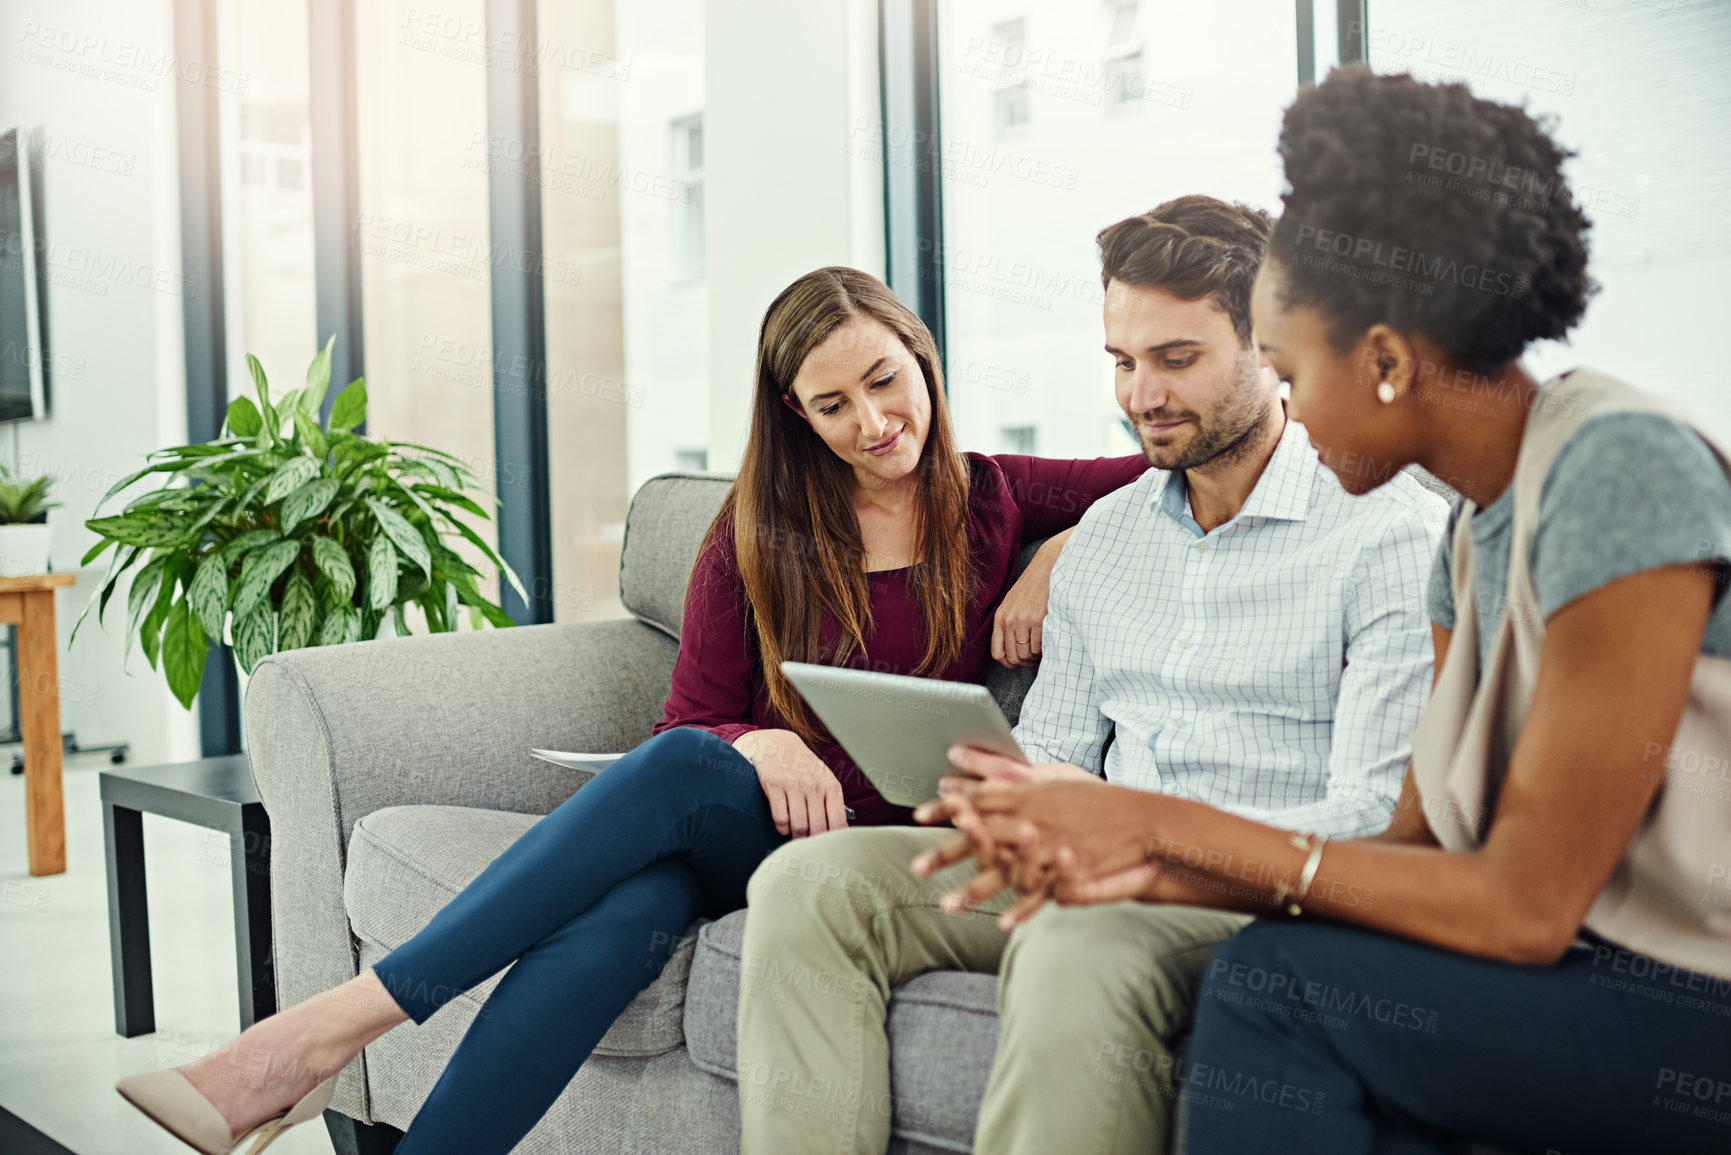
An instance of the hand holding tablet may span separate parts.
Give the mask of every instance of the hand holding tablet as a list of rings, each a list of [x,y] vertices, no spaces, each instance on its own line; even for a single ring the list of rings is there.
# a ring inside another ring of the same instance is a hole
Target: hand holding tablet
[[[938,781],[960,773],[947,756],[951,746],[977,747],[1022,763],[1027,762],[994,698],[984,686],[786,661],[781,669],[876,789],[889,802],[911,808],[938,796]]]

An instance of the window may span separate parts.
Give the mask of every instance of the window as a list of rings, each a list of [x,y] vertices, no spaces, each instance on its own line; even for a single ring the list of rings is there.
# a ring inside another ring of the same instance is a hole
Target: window
[[[619,617],[618,565],[629,498],[641,481],[707,452],[702,0],[539,0],[535,42],[526,54],[539,97],[539,140],[508,139],[492,131],[487,118],[488,68],[519,50],[488,30],[482,0],[461,0],[436,12],[401,0],[357,0],[362,266],[371,427],[381,435],[435,445],[464,457],[504,503],[529,500],[534,485],[548,485],[552,526],[551,598],[555,621]],[[491,274],[513,259],[489,238],[490,183],[522,171],[530,154],[539,161],[546,363],[513,365],[492,350]],[[495,460],[494,400],[505,389],[545,391],[549,458],[547,478],[533,477],[522,463]],[[485,574],[498,578],[480,557],[468,557]]]
[[[1142,48],[1139,24],[1140,8],[1139,0],[1106,0],[1107,29],[1105,38],[1104,89],[1107,106],[1119,106],[1142,99],[1145,87],[1142,74]]]
[[[489,243],[486,69],[479,40],[484,23],[483,0],[453,0],[436,15],[409,0],[355,0],[359,213],[351,243],[360,253],[369,435],[421,443],[458,455],[502,501],[524,500],[530,480],[520,463],[497,461],[494,447],[491,294],[492,250]],[[450,545],[485,575],[493,573],[484,556],[462,541]],[[496,520],[476,524],[482,538],[497,547]],[[482,582],[482,592],[497,600],[497,576]]]
[[[1201,192],[1277,210],[1281,176],[1275,146],[1281,112],[1296,90],[1296,29],[1293,8],[1257,0],[1079,5],[1076,0],[1036,0],[1008,23],[995,0],[948,0],[939,6],[941,130],[945,153],[941,263],[946,293],[946,359],[951,406],[963,447],[997,453],[1017,444],[1059,457],[1128,454],[1138,450],[1113,397],[1111,361],[1102,349],[1101,291],[1094,237],[1103,226],[1180,194]],[[1005,139],[1001,100],[1009,77],[1028,106],[1013,136]],[[1142,26],[1160,29],[1159,43],[1143,43]],[[1231,50],[1235,66],[1221,69],[1220,53]]]
[[[1037,453],[1037,431],[1035,426],[1029,425],[1007,426],[1002,428],[1000,438],[1001,452],[1012,454],[1031,455]]]
[[[610,0],[615,12],[615,52],[621,67],[615,125],[621,170],[630,176],[617,187],[616,202],[620,221],[616,281],[622,304],[624,380],[630,384],[623,411],[625,450],[623,492],[627,497],[652,476],[667,471],[706,467],[709,454],[709,321],[705,179],[708,140],[705,130],[705,21],[703,0]],[[599,0],[542,0],[543,20],[549,8],[597,7]],[[602,579],[609,592],[617,589],[617,542]],[[622,532],[624,505],[618,507],[616,533]],[[556,462],[563,452],[557,441],[552,448]]]
[[[1112,105],[1122,105],[1142,99],[1145,92],[1145,84],[1142,74],[1142,65],[1140,52],[1107,60],[1105,64],[1104,88],[1107,102]]]
[[[307,103],[304,98],[287,100],[241,100],[239,148],[242,184],[290,192],[303,189],[310,156],[310,146]]]
[[[1108,56],[1136,53],[1140,50],[1139,24],[1140,6],[1139,0],[1106,0],[1107,20],[1106,52]]]
[[[995,133],[1000,136],[1006,135],[1029,122],[1029,109],[1028,90],[1024,84],[1017,82],[993,92],[993,116]]]
[[[1560,4],[1545,0],[1462,0],[1445,6],[1416,0],[1379,0],[1370,7],[1367,41],[1369,64],[1379,72],[1408,72],[1424,80],[1466,82],[1479,95],[1557,116],[1554,132],[1565,146],[1580,150],[1564,170],[1590,221],[1590,271],[1602,286],[1569,344],[1545,343],[1530,354],[1527,367],[1541,378],[1584,363],[1683,403],[1720,434],[1731,435],[1731,396],[1724,391],[1722,357],[1710,336],[1720,328],[1718,300],[1731,273],[1731,219],[1723,210],[1725,173],[1731,170],[1731,139],[1723,130],[1723,110],[1731,99],[1731,76],[1722,65],[1731,50],[1731,25],[1718,7],[1670,0]],[[1416,175],[1465,181],[1470,159],[1417,154]]]
[[[677,202],[679,219],[680,265],[684,277],[699,278],[704,274],[703,130],[701,113],[676,119],[672,124],[673,162],[675,177],[680,183],[681,195]]]
[[[619,616],[618,571],[626,512],[636,487],[659,472],[703,468],[707,461],[708,422],[704,199],[704,17],[702,0],[540,0],[538,57],[541,112],[543,238],[550,266],[572,271],[545,281],[555,620]]]
[[[502,139],[488,125],[488,69],[518,60],[518,45],[489,32],[483,0],[457,0],[437,10],[403,0],[355,0],[359,214],[349,243],[360,264],[371,434],[433,445],[462,457],[500,503],[528,502],[539,484],[548,486],[552,520],[552,598],[556,621],[620,615],[617,574],[626,510],[635,488],[655,473],[708,466],[708,412],[703,0],[539,0],[535,42],[525,55],[540,99],[538,141]],[[319,345],[313,298],[307,9],[221,0],[224,43],[252,82],[243,93],[224,95],[223,152],[230,264],[230,381],[236,394],[251,388],[243,354],[254,351],[275,379],[295,381]],[[514,257],[490,237],[491,191],[500,171],[520,171],[531,147],[539,157],[546,362],[515,366],[492,348],[492,275]],[[504,388],[546,392],[549,476],[532,477],[525,463],[496,460],[494,405]],[[455,545],[485,576],[482,587],[497,597],[497,576],[475,549]],[[496,546],[495,521],[480,530]]]
[[[244,356],[254,353],[275,383],[296,388],[317,347],[313,254],[313,209],[310,185],[309,66],[306,6],[253,4],[240,0],[221,0],[217,9],[219,35],[225,58],[249,83],[220,92],[218,128],[221,184],[228,385],[230,396],[250,395],[253,387]]]
[[[991,30],[991,39],[984,53],[986,62],[995,66],[999,87],[992,93],[994,132],[1001,137],[1029,123],[1030,110],[1026,78],[1020,73],[1025,65],[1026,46],[1025,20],[1019,18],[995,24]]]

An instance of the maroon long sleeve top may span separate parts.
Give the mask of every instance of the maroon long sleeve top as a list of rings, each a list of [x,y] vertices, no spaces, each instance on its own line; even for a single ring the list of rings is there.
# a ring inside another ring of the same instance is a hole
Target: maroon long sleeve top
[[[977,586],[967,612],[967,643],[956,662],[933,676],[952,681],[982,682],[988,671],[994,612],[1011,586],[1022,545],[1074,526],[1093,501],[1135,480],[1147,467],[1142,455],[1090,460],[1064,460],[1012,455],[988,456],[968,453],[971,478],[967,527]],[[771,707],[730,526],[725,526],[697,559],[688,585],[679,649],[663,718],[654,733],[682,725],[704,729],[731,743],[748,730],[789,728],[784,718]],[[864,652],[851,655],[846,666],[898,674],[913,674],[926,653],[927,631],[906,568],[868,573],[873,625]],[[910,810],[886,802],[839,745],[824,732],[814,753],[835,773],[859,826],[910,822]],[[825,653],[835,653],[841,638],[840,624],[825,610],[820,623],[820,646]]]

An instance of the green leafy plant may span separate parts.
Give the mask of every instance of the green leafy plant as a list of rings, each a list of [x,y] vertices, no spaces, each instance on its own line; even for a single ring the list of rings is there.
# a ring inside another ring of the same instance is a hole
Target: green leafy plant
[[[53,482],[52,477],[45,475],[23,483],[16,482],[4,466],[0,464],[0,525],[26,524],[31,522],[51,508],[60,507],[62,503],[46,501]]]
[[[148,455],[150,464],[113,485],[96,507],[149,474],[166,474],[171,484],[132,500],[118,515],[91,518],[84,524],[102,538],[81,560],[86,566],[111,547],[115,549],[102,589],[91,598],[101,620],[120,577],[137,564],[127,600],[127,652],[135,635],[154,669],[160,663],[176,699],[189,709],[204,674],[207,641],[221,641],[231,617],[235,658],[249,674],[266,655],[283,650],[373,639],[388,615],[399,636],[410,633],[404,607],[419,605],[431,633],[456,630],[465,606],[471,627],[514,625],[503,609],[479,592],[479,572],[444,543],[453,532],[474,545],[522,595],[520,579],[458,513],[489,519],[489,513],[463,492],[483,487],[456,456],[424,445],[373,439],[352,431],[366,416],[365,379],[357,379],[336,395],[329,421],[320,427],[319,414],[329,386],[331,342],[307,369],[306,384],[272,403],[264,369],[248,354],[258,404],[242,396],[229,404],[223,437],[213,442],[169,448]]]

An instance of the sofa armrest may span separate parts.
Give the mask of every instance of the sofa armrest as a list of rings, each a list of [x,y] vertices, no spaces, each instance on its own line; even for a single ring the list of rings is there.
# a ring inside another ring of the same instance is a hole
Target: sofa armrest
[[[273,950],[279,1005],[286,1007],[356,976],[359,966],[342,898],[348,843],[354,825],[369,813],[390,806],[431,803],[545,814],[589,777],[533,759],[530,747],[602,752],[627,750],[648,738],[668,691],[677,642],[634,619],[426,635],[289,651],[263,660],[250,679],[243,709],[250,766],[270,819]],[[336,1108],[358,1118],[369,1118],[358,1070],[352,1067],[339,1084]]]

